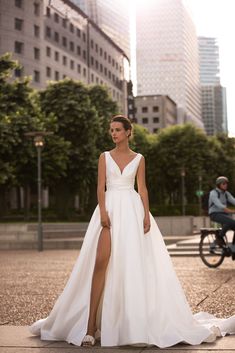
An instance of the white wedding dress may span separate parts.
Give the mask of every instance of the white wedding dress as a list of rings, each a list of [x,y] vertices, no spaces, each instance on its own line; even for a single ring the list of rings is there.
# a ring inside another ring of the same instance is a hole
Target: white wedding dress
[[[151,215],[151,228],[148,234],[144,234],[143,227],[144,210],[140,196],[134,189],[135,177],[141,157],[140,153],[121,171],[109,152],[105,152],[106,168],[106,206],[111,222],[111,256],[107,270],[105,286],[97,317],[98,325],[101,336],[101,346],[115,346],[137,344],[155,345],[161,348],[171,346],[183,341],[189,344],[194,345],[215,340],[217,336],[235,333],[235,316],[225,319],[219,319],[207,313],[192,314],[175,272],[159,229],[154,219]],[[51,312],[48,317],[37,321],[29,327],[31,333],[41,336],[41,340],[56,340],[65,341],[80,346],[83,338],[86,333],[89,314],[90,294],[98,240],[101,230],[99,206],[97,206],[90,221],[81,250],[70,277],[62,293],[57,300]]]

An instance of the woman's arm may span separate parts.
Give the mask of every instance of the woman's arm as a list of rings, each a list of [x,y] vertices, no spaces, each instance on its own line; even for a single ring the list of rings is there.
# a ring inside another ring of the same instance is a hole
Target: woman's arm
[[[102,153],[99,158],[98,167],[98,177],[97,190],[97,194],[98,202],[100,210],[101,222],[102,227],[110,227],[110,222],[107,211],[106,212],[105,199],[105,192],[106,172],[105,155],[106,154]]]
[[[145,175],[145,160],[143,156],[142,157],[138,168],[137,175],[137,179],[138,193],[139,193],[143,204],[145,216],[144,217],[144,233],[147,233],[150,229],[150,225],[149,208],[149,204],[148,191],[146,186]]]

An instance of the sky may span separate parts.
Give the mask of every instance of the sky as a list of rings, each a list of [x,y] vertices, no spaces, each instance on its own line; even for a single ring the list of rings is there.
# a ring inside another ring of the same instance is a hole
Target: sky
[[[230,136],[235,136],[235,42],[234,38],[235,32],[235,25],[234,10],[235,0],[183,0],[190,10],[193,20],[195,24],[198,36],[205,36],[216,37],[218,41],[220,56],[220,70],[221,84],[227,89],[227,106],[228,128]],[[132,4],[136,2],[140,2],[143,4],[150,0],[131,0]],[[132,77],[134,82],[135,77]]]
[[[220,70],[221,84],[227,88],[227,106],[228,128],[230,136],[235,136],[235,39],[234,41],[235,27],[234,10],[235,0],[185,0],[185,2],[190,7],[192,16],[197,30],[197,35],[216,37],[218,41],[220,56]]]

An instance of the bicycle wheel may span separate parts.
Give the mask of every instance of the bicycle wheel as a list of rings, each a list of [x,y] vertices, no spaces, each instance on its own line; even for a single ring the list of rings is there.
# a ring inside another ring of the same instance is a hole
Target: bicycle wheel
[[[215,234],[211,233],[212,234],[208,233],[210,234],[202,235],[201,238],[199,245],[199,252],[201,259],[205,265],[211,268],[215,268],[221,265],[224,260],[225,255],[224,252],[223,248],[222,248],[216,244],[216,241]]]

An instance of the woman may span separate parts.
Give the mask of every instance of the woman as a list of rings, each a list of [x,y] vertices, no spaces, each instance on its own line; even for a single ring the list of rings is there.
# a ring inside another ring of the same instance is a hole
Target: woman
[[[98,169],[98,205],[94,212],[88,227],[80,254],[65,288],[48,317],[37,321],[29,329],[34,334],[41,335],[41,339],[50,340],[63,340],[76,345],[91,346],[95,344],[95,337],[100,333],[102,346],[117,346],[131,344],[155,345],[161,348],[170,346],[183,341],[193,345],[213,341],[219,336],[229,333],[235,333],[235,316],[226,320],[218,319],[206,313],[192,314],[174,270],[160,232],[155,221],[149,212],[148,194],[145,182],[145,162],[143,156],[129,149],[129,140],[132,129],[130,121],[122,115],[117,115],[112,118],[109,131],[116,146],[113,150],[100,155]],[[138,194],[134,189],[135,177],[137,177]]]

